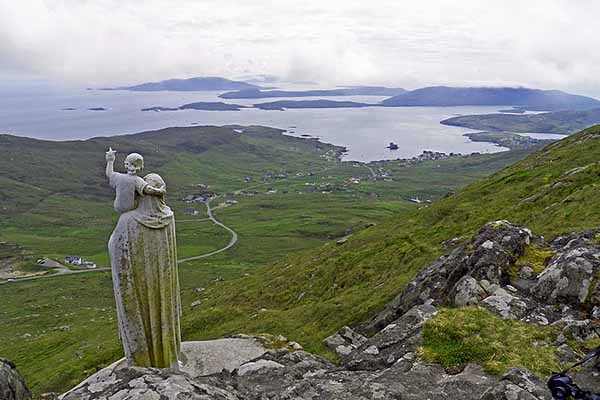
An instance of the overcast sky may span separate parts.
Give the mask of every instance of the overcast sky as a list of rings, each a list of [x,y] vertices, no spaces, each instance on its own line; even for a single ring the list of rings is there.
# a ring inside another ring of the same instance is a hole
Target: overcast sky
[[[522,0],[509,1],[459,0],[276,0],[114,0],[0,0],[0,77],[38,77],[85,86],[100,86],[133,83],[177,77],[220,76],[231,78],[254,74],[273,74],[288,80],[320,82],[325,85],[362,84],[382,84],[413,88],[436,84],[459,85],[519,85],[544,88],[556,88],[600,97],[600,35],[597,27],[600,14],[600,1]]]

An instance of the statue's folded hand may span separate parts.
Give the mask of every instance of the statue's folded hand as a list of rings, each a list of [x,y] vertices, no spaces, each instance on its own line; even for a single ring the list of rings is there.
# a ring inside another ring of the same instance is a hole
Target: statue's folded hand
[[[146,194],[155,195],[162,195],[166,193],[166,188],[164,187],[157,188],[150,185],[146,185],[144,189],[144,193]]]

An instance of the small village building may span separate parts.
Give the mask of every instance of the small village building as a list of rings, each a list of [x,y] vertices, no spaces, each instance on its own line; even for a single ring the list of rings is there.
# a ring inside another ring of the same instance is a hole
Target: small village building
[[[82,257],[80,256],[66,256],[64,262],[65,260],[65,263],[73,265],[82,265],[84,261]]]

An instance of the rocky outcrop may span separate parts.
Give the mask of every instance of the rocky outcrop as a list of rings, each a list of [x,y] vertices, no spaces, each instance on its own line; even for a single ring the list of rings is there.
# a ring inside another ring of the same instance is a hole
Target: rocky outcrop
[[[590,315],[595,310],[600,315],[600,229],[560,237],[549,244],[526,228],[516,226],[506,221],[495,221],[487,224],[467,243],[454,249],[450,254],[443,256],[420,272],[394,300],[381,312],[357,328],[361,334],[372,335],[380,331],[414,306],[428,302],[435,306],[456,306],[481,305],[504,318],[518,319],[545,325],[569,316],[574,317],[578,310]],[[529,248],[550,248],[554,254],[539,274],[529,265],[517,263]]]
[[[501,377],[489,375],[476,365],[445,369],[440,365],[424,362],[420,356],[423,325],[436,316],[438,307],[480,306],[501,317],[541,325],[553,325],[559,334],[556,340],[556,353],[563,363],[576,362],[580,357],[568,344],[596,338],[598,334],[594,326],[600,312],[599,278],[600,244],[596,240],[599,230],[564,236],[549,243],[526,228],[516,226],[506,221],[497,221],[485,225],[469,242],[462,244],[421,271],[383,311],[356,328],[345,327],[324,340],[325,345],[340,356],[341,364],[335,365],[323,358],[304,351],[300,345],[283,338],[272,339],[243,336],[223,340],[242,340],[242,354],[221,343],[194,342],[196,351],[184,346],[184,363],[180,371],[127,368],[106,368],[64,396],[63,400],[103,398],[109,400],[143,398],[162,400],[179,399],[235,399],[262,400],[415,399],[433,398],[475,400],[550,400],[545,383],[526,370],[513,369]],[[589,390],[600,390],[600,370],[589,368],[573,374],[579,385]],[[530,254],[544,248],[543,257],[535,257]],[[210,365],[202,364],[201,360],[211,360]]]
[[[538,400],[552,400],[552,397],[546,388],[544,383],[528,371],[517,369],[510,369],[501,379],[498,383],[486,391],[481,398],[481,400]]]
[[[17,370],[15,364],[8,360],[0,357],[0,399],[5,400],[25,400],[31,398],[31,394],[22,377]]]
[[[369,339],[354,351],[342,358],[342,365],[351,370],[372,370],[381,369],[392,365],[400,360],[407,361],[415,360],[417,348],[422,344],[421,329],[425,321],[433,317],[436,313],[435,307],[429,304],[422,304],[424,305],[415,306],[399,318],[391,323],[375,335]]]
[[[554,304],[562,303],[571,305],[600,304],[600,243],[598,235],[600,231],[595,230],[587,232],[560,237],[553,241],[553,247],[559,249],[559,253],[550,261],[549,265],[540,275],[532,291],[540,300]]]
[[[242,399],[233,392],[193,380],[190,376],[182,372],[166,369],[144,368],[106,368],[74,389],[59,398],[61,400],[127,400],[141,399],[172,400],[186,399],[193,400],[205,400],[209,399],[220,400],[238,400]]]
[[[345,356],[351,353],[355,349],[359,347],[367,341],[367,338],[357,333],[349,327],[345,326],[336,333],[328,337],[324,340],[324,344],[331,350],[341,356]]]
[[[492,285],[505,285],[510,283],[511,269],[518,258],[523,255],[527,246],[534,242],[540,242],[541,238],[534,236],[530,230],[513,225],[506,221],[497,221],[485,225],[473,238],[470,242],[457,248],[448,255],[442,256],[439,260],[422,270],[392,302],[380,313],[359,328],[360,333],[372,334],[380,330],[414,306],[431,300],[434,305],[470,305],[477,304],[486,296],[480,282],[484,281]]]

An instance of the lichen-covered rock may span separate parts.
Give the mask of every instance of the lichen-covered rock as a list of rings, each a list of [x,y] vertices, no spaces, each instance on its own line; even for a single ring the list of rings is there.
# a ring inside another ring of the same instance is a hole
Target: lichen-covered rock
[[[249,373],[255,373],[266,374],[270,372],[270,370],[276,369],[285,368],[283,365],[271,360],[260,360],[249,362],[242,365],[235,371],[239,376],[243,376]]]
[[[506,381],[500,381],[497,385],[485,392],[481,399],[482,400],[541,400],[540,398],[536,397],[530,393],[518,386],[510,382]]]
[[[371,338],[368,339],[363,345],[346,356],[342,358],[342,365],[346,368],[352,370],[371,370],[388,367],[410,352],[414,353],[422,343],[421,331],[424,323],[435,315],[436,311],[435,307],[429,304],[425,304],[414,307]]]
[[[359,347],[366,342],[367,338],[348,327],[345,326],[334,334],[326,338],[323,342],[330,350],[335,351],[338,355],[343,356],[350,354],[351,351]]]
[[[598,285],[598,279],[600,275],[600,250],[593,246],[573,248],[568,244],[566,249],[552,258],[547,268],[540,274],[532,292],[540,299],[550,303],[564,303],[574,305],[579,305],[592,302],[594,298],[600,301]]]
[[[388,367],[374,371],[361,370],[353,371],[341,368],[335,368],[329,364],[313,364],[314,369],[301,374],[294,372],[298,365],[315,356],[300,352],[285,353],[275,352],[270,355],[285,368],[279,368],[272,374],[251,373],[240,376],[236,374],[206,377],[205,382],[217,387],[233,387],[244,400],[262,400],[266,399],[277,400],[381,400],[394,399],[415,400],[441,398],[447,399],[478,400],[484,391],[496,383],[496,379],[487,375],[478,366],[469,365],[459,374],[451,375],[438,365],[419,362],[413,356],[410,368],[406,368],[404,364],[400,361]],[[261,359],[270,356],[266,353]]]
[[[17,370],[15,364],[8,360],[0,357],[0,399],[5,400],[25,400],[31,398],[31,394],[25,383],[25,381]]]
[[[459,307],[470,306],[479,304],[482,298],[485,297],[485,291],[477,281],[472,277],[468,275],[464,275],[455,286],[454,291],[455,291],[454,298],[454,305]]]
[[[520,298],[511,294],[503,288],[497,288],[492,295],[483,299],[482,303],[486,308],[505,319],[518,319],[524,316],[528,309],[527,303]]]
[[[528,371],[515,368],[508,371],[501,379],[498,383],[486,391],[481,398],[481,400],[550,400],[552,399],[544,383]]]
[[[179,400],[183,399],[194,400],[241,400],[239,396],[231,390],[227,390],[193,380],[188,374],[169,369],[141,368],[134,367],[115,369],[108,368],[101,371],[89,378],[77,387],[61,396],[59,400],[136,400],[140,399],[149,400]]]
[[[526,247],[532,243],[542,242],[541,238],[534,235],[529,229],[516,226],[506,221],[498,221],[485,224],[470,242],[456,248],[448,255],[443,256],[420,272],[393,301],[388,304],[384,310],[359,327],[359,332],[370,335],[375,334],[414,306],[432,300],[434,305],[453,305],[457,299],[459,303],[472,302],[482,294],[473,281],[479,282],[485,281],[492,285],[504,286],[510,283],[511,273],[517,259],[524,254]]]

